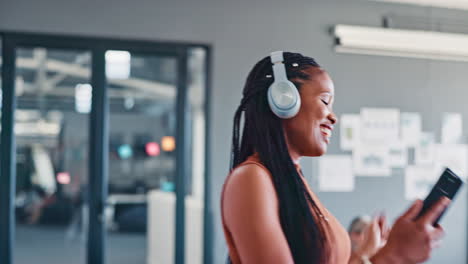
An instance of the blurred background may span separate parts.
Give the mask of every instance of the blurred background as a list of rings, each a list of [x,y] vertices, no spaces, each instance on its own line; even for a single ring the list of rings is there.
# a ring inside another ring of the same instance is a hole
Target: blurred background
[[[384,210],[391,222],[416,198],[424,198],[443,167],[449,166],[466,180],[468,159],[467,134],[464,130],[468,117],[468,0],[409,0],[375,1],[371,0],[251,1],[120,1],[0,0],[0,39],[9,46],[0,49],[15,50],[13,68],[3,72],[13,86],[2,87],[2,92],[14,86],[16,105],[13,123],[2,120],[2,133],[14,124],[15,188],[8,194],[8,163],[2,161],[0,171],[1,207],[13,202],[15,230],[11,258],[5,259],[9,241],[5,226],[1,231],[0,263],[71,263],[158,263],[224,263],[227,255],[220,217],[220,192],[228,171],[233,114],[239,103],[245,78],[255,63],[275,50],[296,51],[315,58],[335,82],[336,99],[334,109],[341,121],[335,130],[329,152],[324,158],[304,158],[301,162],[305,174],[320,199],[346,228],[357,215],[370,215]],[[467,263],[467,192],[464,188],[442,222],[446,231],[443,245],[428,263]],[[101,106],[91,103],[97,89],[92,76],[101,76],[105,82],[108,126],[96,124],[109,148],[99,145],[90,130],[93,110],[103,114]],[[107,164],[106,175],[98,174],[89,150],[101,147]],[[103,246],[104,258],[94,258],[86,243],[91,236]],[[100,223],[105,227],[105,236],[87,232]],[[104,66],[98,69],[92,59],[102,52]],[[8,144],[1,142],[0,159],[6,160]],[[95,193],[95,181],[104,183],[106,191]],[[0,103],[2,117],[13,114]],[[92,201],[96,198],[103,200],[101,208]],[[2,215],[0,223],[7,223],[8,216]],[[93,215],[94,208],[102,214]]]

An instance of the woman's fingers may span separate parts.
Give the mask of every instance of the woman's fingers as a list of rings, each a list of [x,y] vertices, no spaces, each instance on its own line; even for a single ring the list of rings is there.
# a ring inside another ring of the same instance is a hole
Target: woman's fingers
[[[442,240],[445,234],[444,231],[441,226],[437,225],[437,226],[433,231],[431,237],[431,248],[436,248],[440,247]]]
[[[384,214],[383,213],[379,213],[381,214],[378,217],[378,223],[381,230],[384,230],[386,227],[386,218]]]
[[[417,217],[423,206],[423,204],[422,200],[419,200],[419,199],[415,201],[411,206],[401,217],[402,219],[411,220],[415,219]]]
[[[365,232],[365,236],[367,240],[372,239],[375,235],[376,233],[380,233],[379,228],[378,222],[376,218],[373,218],[371,222],[366,228],[364,232]]]
[[[384,213],[381,213],[379,217],[379,225],[381,232],[381,237],[384,241],[388,238],[389,228],[387,225],[387,222],[386,217]]]
[[[431,232],[431,240],[434,241],[438,241],[442,239],[444,237],[445,233],[443,229],[440,225],[436,225],[434,229]]]
[[[417,221],[424,224],[430,224],[432,225],[447,207],[450,203],[450,199],[444,196],[438,201],[426,212],[420,217]]]

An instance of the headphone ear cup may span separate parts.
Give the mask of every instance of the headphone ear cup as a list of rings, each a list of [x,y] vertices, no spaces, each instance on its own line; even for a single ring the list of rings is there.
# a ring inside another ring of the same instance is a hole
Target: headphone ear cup
[[[274,114],[283,119],[293,118],[299,111],[301,103],[300,96],[298,91],[295,85],[291,82],[287,80],[283,80],[278,82],[274,82],[268,89],[268,100],[270,108]]]

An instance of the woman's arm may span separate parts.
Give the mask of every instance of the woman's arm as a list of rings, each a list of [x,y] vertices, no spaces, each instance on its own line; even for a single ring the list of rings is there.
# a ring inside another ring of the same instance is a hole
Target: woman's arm
[[[365,254],[353,253],[348,264],[360,264],[365,263],[362,259],[362,255],[369,256],[372,264],[405,264],[420,263],[425,261],[430,258],[431,251],[438,244],[438,240],[443,236],[443,229],[438,225],[434,227],[432,223],[437,219],[440,214],[448,205],[450,201],[448,198],[442,198],[421,217],[417,217],[422,208],[423,204],[421,200],[417,200],[404,214],[397,219],[388,237],[388,243],[374,254],[369,255]]]
[[[449,198],[444,197],[428,210],[422,217],[417,217],[423,206],[423,202],[418,200],[401,216],[396,221],[389,235],[387,244],[371,258],[372,263],[377,264],[396,264],[419,263],[423,262],[429,259],[433,248],[437,246],[438,242],[444,233],[442,227],[438,225],[434,226],[432,225],[450,202]]]
[[[281,227],[279,216],[277,196],[272,182],[270,176],[267,171],[259,166],[253,164],[249,164],[238,168],[234,171],[230,177],[224,192],[223,211],[225,222],[229,229],[232,235],[242,263],[248,264],[253,263],[293,263],[293,259],[288,244]]]

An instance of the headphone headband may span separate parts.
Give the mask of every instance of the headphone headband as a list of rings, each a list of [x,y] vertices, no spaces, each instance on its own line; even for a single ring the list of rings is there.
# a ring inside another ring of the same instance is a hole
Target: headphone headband
[[[271,61],[273,64],[272,69],[273,67],[274,79],[275,82],[280,81],[284,81],[288,80],[287,77],[285,66],[283,62],[284,62],[283,52],[281,51],[276,51],[271,53]]]
[[[270,56],[271,58],[271,62],[274,64],[280,62],[282,63],[284,61],[283,52],[284,51],[274,51],[276,52],[272,52]]]

